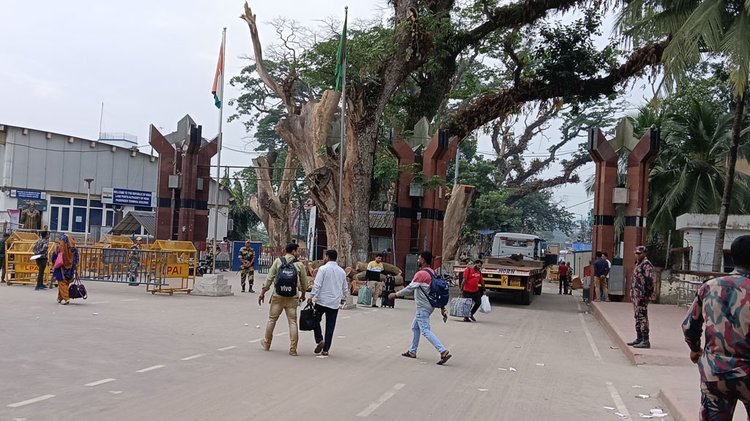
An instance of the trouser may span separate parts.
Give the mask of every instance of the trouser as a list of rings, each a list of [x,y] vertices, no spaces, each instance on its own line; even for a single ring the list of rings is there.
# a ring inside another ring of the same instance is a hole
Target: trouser
[[[45,270],[46,270],[47,263],[47,259],[43,259],[41,258],[36,260],[36,263],[38,267],[37,283],[36,288],[40,288],[44,287]]]
[[[369,289],[370,287],[372,294],[372,298],[371,305],[376,308],[377,304],[377,298],[381,297],[384,286],[384,282],[367,281],[367,285]]]
[[[332,341],[339,309],[334,309],[316,304],[315,308],[318,321],[314,328],[314,334],[316,343],[319,343],[324,340],[323,352],[328,352],[330,348]],[[325,315],[326,322],[325,325],[325,336],[323,336],[320,323],[322,322],[323,315]]]
[[[58,280],[58,301],[68,301],[70,300],[69,293],[69,280]]]
[[[635,327],[638,339],[645,341],[649,341],[649,330],[648,309],[647,311],[648,304],[648,300],[635,298],[631,301],[633,301],[634,309]]]
[[[568,294],[569,289],[569,285],[570,279],[568,275],[560,275],[559,278],[559,292],[560,294],[565,293],[563,294]]]
[[[734,412],[738,400],[742,401],[745,406],[746,412],[750,415],[750,377],[745,376],[740,378],[711,382],[701,382],[701,400],[700,421],[732,421]]]
[[[430,326],[430,316],[434,309],[428,309],[417,307],[415,317],[412,324],[413,339],[409,350],[412,354],[416,354],[420,338],[420,334],[425,336],[426,339],[441,353],[445,351],[446,349],[437,337],[432,332]]]
[[[241,281],[241,287],[243,292],[245,290],[246,278],[249,286],[249,290],[253,290],[254,276],[254,271],[248,270],[242,270],[240,275]]]
[[[471,315],[475,314],[479,308],[481,304],[481,300],[482,294],[480,291],[472,292],[462,291],[462,297],[465,298],[471,298],[473,302],[473,306],[471,310]]]
[[[266,328],[264,338],[269,347],[272,341],[274,329],[277,321],[283,311],[285,312],[288,322],[290,341],[290,351],[296,351],[298,342],[297,310],[299,301],[298,297],[283,297],[273,294],[270,301],[269,319]]]
[[[600,301],[600,295],[603,291],[603,299],[606,300],[608,299],[608,285],[607,278],[603,276],[596,276],[594,283],[594,301]]]
[[[5,264],[5,255],[0,255],[0,271],[1,273],[0,278],[0,282],[5,282],[6,275]]]

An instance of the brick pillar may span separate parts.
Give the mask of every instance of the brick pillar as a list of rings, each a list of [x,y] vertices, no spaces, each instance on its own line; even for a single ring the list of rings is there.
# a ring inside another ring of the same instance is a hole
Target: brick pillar
[[[411,245],[412,225],[416,218],[418,209],[413,208],[413,201],[409,194],[409,187],[413,178],[412,173],[408,171],[402,171],[396,183],[397,200],[394,218],[393,232],[395,247],[396,265],[405,271],[406,256],[409,252]],[[396,157],[400,166],[415,164],[416,159],[415,154],[409,145],[403,140],[400,138],[394,138],[390,147],[391,151]]]
[[[171,239],[171,233],[172,207],[171,198],[171,192],[168,186],[169,177],[173,172],[176,156],[176,152],[174,148],[159,131],[155,126],[150,125],[150,138],[149,142],[159,154],[158,169],[156,215],[156,239]]]
[[[630,153],[628,159],[627,185],[628,189],[628,202],[625,212],[625,219],[623,261],[625,281],[624,286],[624,300],[630,301],[630,282],[635,264],[635,257],[633,253],[636,246],[645,244],[646,222],[648,210],[649,177],[650,163],[656,156],[659,146],[659,131],[653,130],[647,131]]]
[[[615,234],[614,230],[615,208],[613,201],[613,195],[614,189],[617,185],[617,170],[618,156],[610,143],[599,129],[591,129],[589,133],[589,141],[588,150],[595,164],[594,201],[593,213],[594,217],[592,232],[592,261],[596,259],[595,255],[597,251],[607,252],[611,259],[614,255],[614,248]],[[593,279],[594,269],[592,264],[591,272]],[[591,297],[593,300],[593,288],[591,288]]]

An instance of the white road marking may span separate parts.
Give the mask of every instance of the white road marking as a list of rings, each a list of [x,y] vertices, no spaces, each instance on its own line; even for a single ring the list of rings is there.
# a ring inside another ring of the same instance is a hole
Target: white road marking
[[[601,362],[602,360],[601,355],[586,324],[584,319],[583,314],[579,313],[579,316],[582,327],[589,343],[595,358]]]
[[[149,367],[139,370],[135,371],[138,373],[142,373],[158,369],[165,367],[164,365],[157,365]]]
[[[343,316],[342,319],[347,319],[351,318],[351,316]]]
[[[618,411],[626,417],[630,419],[630,415],[621,397],[615,388],[612,382],[606,382],[606,383],[612,398]]]
[[[274,336],[278,337],[281,336],[288,334],[288,331],[284,331],[286,332],[282,332],[274,334]]]
[[[13,408],[17,408],[23,406],[35,403],[49,399],[55,397],[55,395],[47,394],[49,395],[44,395],[40,396],[27,400],[7,405],[7,407]]]
[[[406,385],[400,383],[393,386],[390,390],[386,392],[377,400],[373,402],[366,408],[364,410],[357,414],[357,417],[366,417],[368,416],[384,403],[391,398],[400,390]]]
[[[224,347],[222,348],[218,348],[217,351],[225,351],[230,350],[238,347],[233,345],[231,346]]]
[[[93,302],[88,303],[90,304],[107,304],[111,302],[109,301],[97,301]]]
[[[140,299],[122,299],[121,302],[130,302],[137,301]]]
[[[187,361],[199,358],[203,356],[205,356],[205,354],[196,354],[194,355],[180,359],[183,361]]]
[[[123,393],[122,391],[116,391],[112,390],[108,392],[115,395]]]
[[[106,378],[108,379],[104,379],[85,384],[85,386],[91,387],[96,386],[107,383],[115,381],[117,379],[111,378]]]
[[[258,338],[253,340],[247,341],[250,343],[255,343],[259,342],[264,338]]]

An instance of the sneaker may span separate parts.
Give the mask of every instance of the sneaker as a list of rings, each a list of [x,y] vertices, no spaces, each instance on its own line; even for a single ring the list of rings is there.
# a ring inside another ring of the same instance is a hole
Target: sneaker
[[[463,321],[466,322],[470,322],[471,320],[470,321],[469,317],[464,317]]]
[[[474,316],[473,315],[468,318],[473,322],[476,322],[476,320]]]
[[[324,341],[321,341],[317,343],[317,345],[314,350],[314,353],[316,354],[320,353],[323,350],[325,343]]]
[[[321,356],[327,357],[329,356],[329,352],[327,351],[323,351],[321,354]]]
[[[633,346],[638,344],[643,341],[642,340],[641,338],[638,338],[632,341],[627,343],[628,346]]]
[[[295,350],[290,350],[289,353],[290,356],[298,356],[297,351]]]
[[[640,343],[633,345],[633,348],[644,349],[650,349],[650,342],[648,341],[641,341]]]
[[[250,288],[248,292],[251,293],[255,293],[256,291],[254,289]]]

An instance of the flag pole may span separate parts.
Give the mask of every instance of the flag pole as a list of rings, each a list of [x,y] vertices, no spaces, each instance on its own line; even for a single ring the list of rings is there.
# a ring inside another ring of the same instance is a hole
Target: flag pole
[[[337,238],[337,249],[341,255],[345,257],[345,265],[346,263],[346,255],[342,249],[342,240],[341,236],[342,230],[342,199],[343,171],[345,150],[346,134],[346,55],[344,50],[343,55],[342,70],[342,85],[341,83],[342,92],[341,96],[342,100],[341,124],[340,135],[341,137],[339,151],[340,158],[339,167],[339,180],[338,203],[338,215]],[[348,16],[348,5],[345,8],[345,26]],[[345,40],[344,42],[344,49],[346,48]]]
[[[212,273],[215,274],[217,256],[216,249],[216,245],[218,233],[219,205],[219,190],[221,177],[220,173],[221,169],[221,159],[222,139],[223,135],[222,128],[223,117],[224,99],[223,91],[224,85],[224,80],[225,66],[224,68],[225,56],[226,27],[224,27],[222,33],[221,56],[221,62],[220,66],[221,72],[220,88],[221,96],[221,105],[219,108],[218,119],[218,130],[219,132],[217,140],[217,170],[216,175],[217,185],[214,194],[215,209],[214,220],[212,248],[214,255],[212,261]]]

